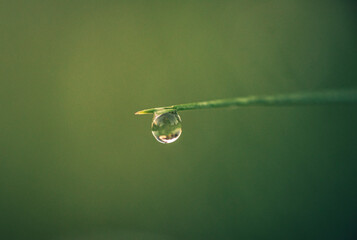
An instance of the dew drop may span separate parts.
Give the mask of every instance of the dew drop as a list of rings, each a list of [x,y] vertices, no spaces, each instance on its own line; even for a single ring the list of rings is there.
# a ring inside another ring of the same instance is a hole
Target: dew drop
[[[162,113],[158,112],[160,113],[154,113],[154,115],[151,127],[152,133],[156,140],[164,144],[175,142],[180,136],[182,132],[182,124],[180,116],[175,112],[168,112]]]

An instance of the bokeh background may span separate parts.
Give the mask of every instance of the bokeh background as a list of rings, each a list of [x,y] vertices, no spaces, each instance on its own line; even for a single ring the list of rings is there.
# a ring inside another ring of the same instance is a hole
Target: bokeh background
[[[357,87],[357,9],[354,1],[306,1],[302,0],[250,1],[36,1],[0,0],[0,239],[52,239],[56,240],[95,239],[355,239],[357,235],[357,126],[357,106],[257,107],[192,111],[182,112],[183,134],[175,144],[164,145],[155,141],[150,132],[151,116],[134,116],[134,112],[144,108],[205,100],[251,95],[270,94]]]

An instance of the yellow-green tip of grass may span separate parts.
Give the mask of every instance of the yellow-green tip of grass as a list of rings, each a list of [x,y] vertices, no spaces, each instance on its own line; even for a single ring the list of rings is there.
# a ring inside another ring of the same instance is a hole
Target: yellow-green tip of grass
[[[174,111],[174,109],[171,105],[170,107],[164,107],[154,108],[146,109],[136,112],[135,115],[154,114],[153,113],[157,112],[162,113],[167,112]]]
[[[140,115],[149,114],[153,112],[147,112],[146,110],[142,110],[137,112],[136,111],[135,115]]]
[[[146,109],[136,112],[135,115],[139,115],[150,114],[154,113],[154,112],[158,110],[154,108],[153,108],[149,109]]]

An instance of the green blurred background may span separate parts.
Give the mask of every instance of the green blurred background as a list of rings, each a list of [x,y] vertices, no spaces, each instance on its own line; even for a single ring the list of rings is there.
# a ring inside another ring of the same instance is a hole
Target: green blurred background
[[[134,116],[134,112],[145,108],[197,101],[250,95],[284,93],[326,89],[357,88],[357,9],[354,1],[251,1],[20,1],[0,0],[0,238],[5,239],[217,239],[354,239],[357,235],[357,173],[357,106],[253,107],[236,109],[201,110],[182,112],[183,134],[175,144],[164,145],[156,142],[150,132],[151,116]]]

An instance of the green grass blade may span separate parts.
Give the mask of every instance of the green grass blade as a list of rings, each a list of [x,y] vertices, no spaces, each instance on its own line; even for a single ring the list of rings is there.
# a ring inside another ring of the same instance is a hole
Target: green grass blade
[[[285,94],[266,96],[257,96],[241,97],[229,99],[225,99],[206,101],[183,104],[169,106],[163,107],[153,108],[142,110],[135,113],[137,115],[154,113],[160,111],[170,111],[168,110],[178,111],[200,109],[219,108],[223,107],[244,106],[280,106],[303,105],[326,104],[336,104],[357,103],[357,90],[332,90],[334,91],[314,92],[297,93],[289,94]]]

